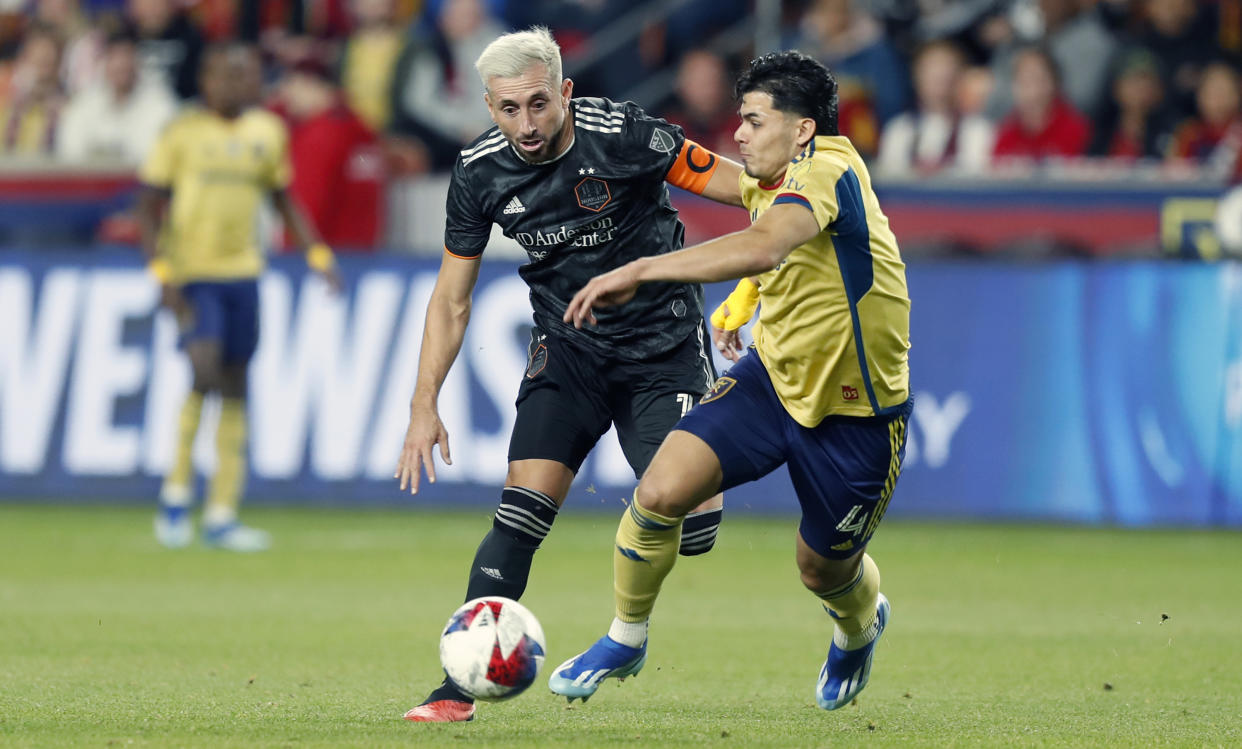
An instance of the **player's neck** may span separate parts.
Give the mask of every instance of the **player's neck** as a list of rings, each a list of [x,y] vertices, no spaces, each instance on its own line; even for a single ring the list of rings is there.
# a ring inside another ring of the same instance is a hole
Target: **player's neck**
[[[788,169],[782,169],[780,173],[776,175],[770,180],[758,179],[757,181],[760,188],[767,190],[771,190],[775,189],[781,185],[784,179],[787,170]]]

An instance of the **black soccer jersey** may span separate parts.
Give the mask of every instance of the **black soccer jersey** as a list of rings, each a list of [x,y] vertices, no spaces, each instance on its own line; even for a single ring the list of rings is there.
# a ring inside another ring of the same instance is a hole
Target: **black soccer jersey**
[[[601,98],[572,99],[573,143],[557,160],[531,165],[516,153],[496,127],[489,130],[460,153],[453,170],[447,199],[446,250],[459,257],[478,257],[484,250],[494,223],[525,249],[529,260],[518,271],[529,287],[535,323],[545,330],[626,359],[641,359],[669,350],[690,335],[702,322],[702,288],[696,284],[644,283],[630,303],[594,311],[599,324],[579,330],[561,321],[569,300],[594,276],[640,258],[681,249],[684,231],[664,180],[685,140],[681,127],[648,116],[634,102],[617,103]]]

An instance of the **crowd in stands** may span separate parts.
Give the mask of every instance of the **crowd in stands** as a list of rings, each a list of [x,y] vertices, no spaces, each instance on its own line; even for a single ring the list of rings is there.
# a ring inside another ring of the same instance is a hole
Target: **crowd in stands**
[[[592,0],[12,0],[0,4],[0,159],[50,158],[73,163],[137,164],[163,125],[197,93],[197,66],[206,43],[236,37],[257,43],[267,64],[265,101],[289,121],[299,198],[320,217],[346,182],[373,188],[388,177],[444,172],[460,149],[491,124],[472,61],[499,32],[538,23],[550,26],[559,40],[578,94],[628,98],[677,123],[703,145],[730,154],[737,111],[730,86],[737,70],[753,53],[755,4],[749,0],[685,0],[675,3]],[[1242,102],[1238,64],[1242,50],[1242,0],[799,0],[782,3],[781,45],[815,55],[834,71],[840,83],[840,126],[881,175],[968,174],[1104,156],[1113,164],[1151,164],[1168,173],[1196,171],[1227,182],[1242,179]]]

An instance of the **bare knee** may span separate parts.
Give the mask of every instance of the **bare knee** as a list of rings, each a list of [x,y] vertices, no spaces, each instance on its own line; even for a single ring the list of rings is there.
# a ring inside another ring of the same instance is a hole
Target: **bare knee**
[[[635,493],[635,500],[645,509],[663,516],[673,518],[682,517],[701,502],[700,498],[688,495],[679,485],[677,481],[649,473],[640,482]]]

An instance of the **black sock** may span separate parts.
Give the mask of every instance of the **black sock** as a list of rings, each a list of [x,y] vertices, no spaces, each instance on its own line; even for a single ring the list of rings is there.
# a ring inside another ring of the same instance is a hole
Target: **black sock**
[[[552,499],[538,491],[517,487],[506,487],[494,518],[493,527],[478,548],[470,572],[466,600],[487,596],[501,596],[518,600],[525,591],[534,554],[551,528],[557,513],[557,505]]]
[[[456,688],[450,680],[445,678],[441,685],[432,691],[423,702],[424,705],[434,702],[444,700],[453,700],[463,702],[473,703],[475,701],[470,696],[466,695]]]
[[[712,548],[716,540],[718,529],[722,519],[723,507],[688,515],[683,522],[679,554],[685,556],[692,556],[706,553]]]

